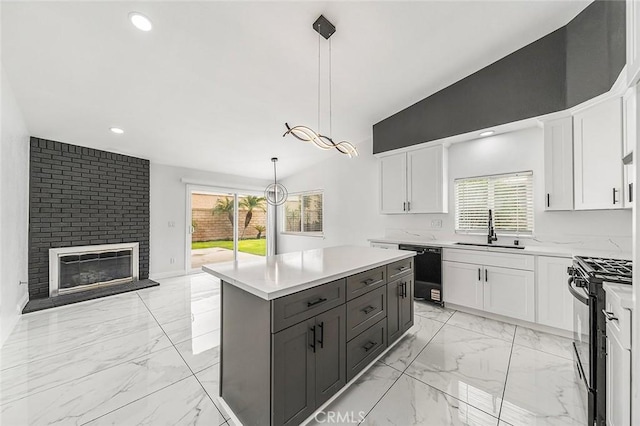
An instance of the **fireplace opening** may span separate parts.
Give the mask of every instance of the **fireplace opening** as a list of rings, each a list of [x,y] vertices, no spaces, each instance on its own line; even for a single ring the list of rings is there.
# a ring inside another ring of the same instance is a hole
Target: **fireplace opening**
[[[79,286],[101,283],[107,283],[124,280],[128,281],[132,280],[132,249],[125,250],[77,255],[61,256],[59,270],[59,290],[72,289]]]
[[[138,279],[139,243],[134,243],[50,249],[50,296],[89,289],[97,287],[133,281]]]

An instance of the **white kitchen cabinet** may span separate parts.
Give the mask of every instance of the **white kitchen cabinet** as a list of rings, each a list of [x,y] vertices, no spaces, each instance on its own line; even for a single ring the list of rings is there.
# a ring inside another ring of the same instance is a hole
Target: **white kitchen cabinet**
[[[615,98],[598,104],[575,114],[573,118],[574,136],[574,160],[575,210],[614,209],[624,208],[623,198],[622,133],[622,103],[620,98]]]
[[[446,150],[442,145],[435,146],[407,152],[407,195],[408,211],[411,213],[446,213],[448,210],[447,195],[447,175],[446,171],[447,167]]]
[[[568,290],[567,285],[569,277],[567,270],[573,263],[571,258],[566,258],[542,256],[537,256],[536,278],[537,282],[537,295],[536,299],[537,311],[537,323],[569,331],[573,330],[573,297]]]
[[[634,156],[637,143],[637,130],[638,120],[637,116],[638,112],[637,107],[637,87],[631,87],[625,93],[622,99],[623,115],[623,156]],[[634,187],[635,183],[635,160],[631,164],[624,165],[624,183],[623,187],[624,197],[624,206],[631,209],[635,203]]]
[[[535,318],[535,289],[533,256],[512,254],[492,253],[483,251],[446,249],[443,254],[443,296],[444,302],[476,309],[533,322]],[[525,269],[516,269],[505,266],[518,265]]]
[[[607,324],[606,377],[606,422],[607,426],[629,426],[631,417],[630,411],[631,401],[631,386],[630,382],[631,372],[631,351],[624,348],[615,333],[611,333],[609,324]]]
[[[445,303],[452,303],[458,305],[465,306],[477,309],[483,309],[482,267],[480,265],[443,261],[442,263],[443,267],[442,271],[443,275],[443,299]]]
[[[514,269],[491,267],[484,267],[484,310],[493,313],[532,322],[535,321],[535,291],[534,272]]]
[[[626,0],[626,25],[627,37],[626,41],[627,55],[627,74],[629,83],[636,84],[640,79],[640,2],[637,0]]]
[[[441,144],[381,157],[380,162],[380,211],[384,214],[411,213],[446,213],[448,208],[447,195],[447,151]]]
[[[574,206],[573,148],[573,125],[572,116],[550,121],[544,123],[544,145],[545,211],[573,210]]]
[[[380,197],[380,209],[382,214],[401,213],[406,212],[407,175],[406,172],[406,153],[402,153],[384,157],[380,159],[380,186],[381,190]]]

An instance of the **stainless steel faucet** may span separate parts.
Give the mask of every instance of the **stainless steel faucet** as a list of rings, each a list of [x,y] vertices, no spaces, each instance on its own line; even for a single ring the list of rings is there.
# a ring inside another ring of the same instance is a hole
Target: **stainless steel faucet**
[[[488,244],[492,244],[493,241],[497,241],[498,238],[495,232],[495,230],[493,224],[492,211],[490,208],[489,212],[488,223],[488,233],[487,240]]]

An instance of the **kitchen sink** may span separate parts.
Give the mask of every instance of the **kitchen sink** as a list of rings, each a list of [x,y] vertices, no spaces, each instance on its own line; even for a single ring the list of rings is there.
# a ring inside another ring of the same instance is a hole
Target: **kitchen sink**
[[[491,244],[485,243],[473,243],[459,242],[454,243],[457,245],[473,246],[486,247],[504,248],[513,249],[522,249],[526,248],[524,246],[506,245]]]

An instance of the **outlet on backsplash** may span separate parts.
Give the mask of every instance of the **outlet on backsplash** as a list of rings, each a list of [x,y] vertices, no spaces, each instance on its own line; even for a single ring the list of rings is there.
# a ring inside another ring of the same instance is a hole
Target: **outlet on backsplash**
[[[440,219],[436,220],[432,220],[431,223],[431,228],[438,228],[438,229],[442,228],[442,220]]]

